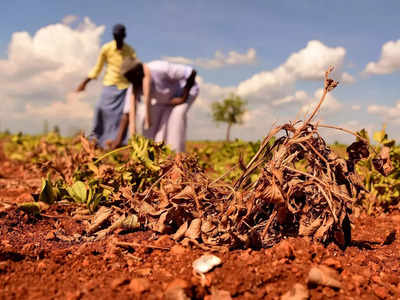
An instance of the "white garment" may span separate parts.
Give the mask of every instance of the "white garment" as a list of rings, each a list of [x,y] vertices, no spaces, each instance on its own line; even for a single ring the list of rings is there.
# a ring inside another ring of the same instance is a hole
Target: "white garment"
[[[181,152],[185,151],[186,134],[187,124],[187,113],[199,92],[199,88],[197,83],[191,88],[188,98],[185,103],[175,106],[170,104],[171,98],[182,96],[185,84],[193,69],[188,66],[170,63],[166,61],[154,61],[147,64],[152,77],[150,94],[151,102],[151,108],[150,110],[152,123],[150,128],[143,131],[143,135],[158,142],[164,142],[177,152]],[[139,105],[137,112],[138,114],[139,128],[143,128],[144,116],[145,111],[143,105]],[[132,86],[130,86],[127,92],[125,102],[124,113],[129,113],[130,106],[129,101],[129,97],[132,93]]]

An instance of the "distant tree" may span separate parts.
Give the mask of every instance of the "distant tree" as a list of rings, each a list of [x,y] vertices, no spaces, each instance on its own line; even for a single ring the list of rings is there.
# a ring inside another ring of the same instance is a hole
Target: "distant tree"
[[[230,141],[230,137],[231,127],[236,124],[242,124],[244,115],[247,110],[246,109],[247,102],[235,94],[231,94],[226,98],[222,101],[212,103],[212,116],[214,121],[218,123],[223,122],[221,123],[227,123],[226,141]]]
[[[53,128],[53,132],[57,134],[58,135],[60,135],[60,129],[58,125],[55,125]]]

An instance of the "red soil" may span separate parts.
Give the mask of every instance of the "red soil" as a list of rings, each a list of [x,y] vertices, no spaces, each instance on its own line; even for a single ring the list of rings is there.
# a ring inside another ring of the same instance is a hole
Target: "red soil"
[[[73,204],[59,204],[50,206],[39,218],[30,217],[18,209],[16,203],[32,201],[30,194],[38,191],[40,184],[39,176],[30,170],[28,166],[9,161],[0,152],[0,299],[166,299],[173,287],[183,286],[186,294],[193,299],[202,299],[216,290],[225,290],[235,299],[278,299],[297,282],[305,286],[309,270],[316,265],[328,265],[337,270],[342,286],[340,290],[321,286],[309,288],[310,299],[400,299],[400,213],[395,211],[388,215],[370,216],[363,214],[358,218],[353,219],[353,244],[344,251],[332,244],[327,247],[301,238],[286,240],[272,248],[258,251],[248,250],[239,250],[223,253],[212,253],[221,258],[223,264],[206,275],[207,286],[202,287],[200,279],[192,273],[192,262],[205,252],[199,249],[182,247],[167,236],[161,236],[150,231],[129,233],[117,232],[100,241],[92,242],[85,240],[85,227],[81,220],[75,220],[71,215]],[[116,241],[134,242],[138,245],[127,250],[115,246]],[[396,239],[383,245],[385,238],[394,230]],[[228,299],[221,296],[207,299]]]

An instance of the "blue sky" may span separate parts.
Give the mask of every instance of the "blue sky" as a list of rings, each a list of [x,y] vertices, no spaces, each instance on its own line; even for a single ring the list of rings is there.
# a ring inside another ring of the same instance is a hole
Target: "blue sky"
[[[77,16],[75,21],[67,25],[76,31],[86,16],[98,28],[104,25],[104,32],[98,33],[99,45],[111,39],[111,26],[118,22],[124,23],[128,30],[127,42],[133,46],[142,60],[147,61],[163,58],[188,59],[195,64],[204,83],[199,105],[193,107],[189,122],[189,138],[200,139],[205,136],[214,139],[224,136],[224,126],[219,126],[210,136],[208,128],[214,128],[207,111],[207,105],[231,91],[235,91],[240,84],[250,86],[251,82],[243,83],[257,74],[273,71],[284,65],[292,55],[306,49],[303,57],[319,54],[307,47],[310,41],[319,41],[326,64],[330,62],[328,49],[336,49],[338,57],[334,61],[340,64],[339,77],[345,73],[353,78],[346,84],[341,85],[332,95],[340,105],[332,105],[334,110],[320,117],[332,124],[347,125],[356,129],[369,126],[370,130],[378,129],[384,121],[388,124],[389,133],[398,138],[400,109],[395,106],[400,97],[398,84],[400,64],[395,61],[400,58],[400,42],[392,47],[391,54],[393,61],[383,61],[380,68],[365,72],[368,63],[379,62],[384,45],[391,41],[396,42],[400,39],[398,16],[400,12],[400,1],[371,1],[367,0],[351,1],[226,1],[120,1],[116,4],[109,1],[49,1],[15,0],[0,4],[3,13],[0,22],[0,59],[4,62],[0,68],[6,68],[12,59],[9,48],[15,32],[27,32],[32,39],[39,30],[60,23],[67,16]],[[242,88],[242,95],[247,97],[250,109],[247,126],[233,128],[233,135],[241,138],[252,139],[260,138],[269,127],[266,121],[285,121],[294,117],[303,106],[313,100],[316,90],[321,87],[323,81],[301,69],[299,75],[292,78],[287,82],[287,91],[281,90],[273,94],[270,86],[260,88],[256,95]],[[21,112],[37,107],[50,105],[52,101],[67,102],[67,97],[55,94],[53,100],[46,89],[46,83],[32,77],[23,95],[10,92],[3,95],[13,108],[7,111],[8,120],[2,120],[0,126],[30,132],[41,131],[40,117],[46,117],[51,123],[61,119],[42,114],[10,117],[13,111]],[[255,50],[255,56],[242,62],[228,63],[215,67],[204,67],[204,61],[213,59],[217,50],[227,59],[230,50],[244,56],[250,49]],[[50,89],[54,89],[54,85],[71,85],[71,89],[90,71],[90,63],[84,71],[83,64],[70,76],[63,79],[60,69],[57,74],[61,80],[52,82]],[[289,107],[270,105],[275,101],[292,95],[297,91],[303,91],[308,95],[298,99]],[[100,86],[93,84],[88,93],[86,103],[94,106]],[[84,120],[81,115],[78,119],[60,120],[66,124],[78,124],[81,119],[83,128],[90,128],[90,117]],[[39,88],[33,84],[39,84],[43,100],[29,99],[29,88],[36,93]],[[54,44],[59,44],[61,39],[69,40],[66,36],[54,36]],[[60,126],[67,132],[71,125]],[[257,117],[264,122],[258,127]],[[1,84],[9,84],[4,77]],[[22,62],[21,57],[12,63]],[[36,66],[31,66],[34,75]],[[345,55],[337,49],[344,49]],[[215,91],[210,95],[211,86]],[[91,53],[96,57],[94,48]],[[94,62],[88,57],[87,61]]]

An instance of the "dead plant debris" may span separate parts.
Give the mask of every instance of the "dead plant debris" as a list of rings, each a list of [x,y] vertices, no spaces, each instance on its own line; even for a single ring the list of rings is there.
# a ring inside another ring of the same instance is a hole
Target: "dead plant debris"
[[[335,242],[344,249],[351,241],[351,229],[349,216],[352,204],[364,188],[361,180],[355,172],[355,166],[360,160],[369,156],[369,142],[354,133],[358,140],[347,148],[348,159],[339,158],[330,148],[319,133],[319,122],[312,123],[327,94],[337,86],[338,82],[328,77],[333,68],[329,68],[325,75],[324,93],[312,114],[304,121],[298,120],[272,128],[262,143],[260,149],[247,166],[243,166],[243,175],[232,185],[209,179],[198,165],[196,159],[189,155],[179,154],[161,165],[159,178],[156,183],[142,193],[134,192],[125,187],[121,188],[121,193],[127,196],[128,205],[124,204],[124,209],[137,215],[141,225],[163,234],[171,234],[175,240],[180,241],[185,245],[196,245],[204,249],[262,248],[271,247],[288,236],[305,236],[324,243]],[[386,174],[390,171],[391,166],[388,152],[383,149],[374,164],[381,173]],[[89,234],[97,230],[100,222],[96,219],[88,230]],[[257,181],[251,184],[250,177],[257,170],[261,170]],[[352,133],[351,131],[325,125],[324,127],[334,128]],[[101,224],[105,224],[105,219],[101,219]],[[120,211],[113,212],[121,215]]]

